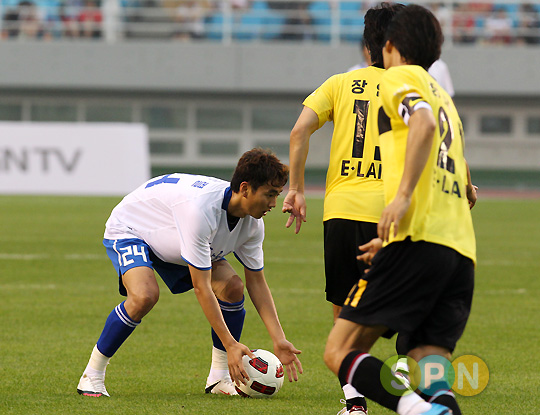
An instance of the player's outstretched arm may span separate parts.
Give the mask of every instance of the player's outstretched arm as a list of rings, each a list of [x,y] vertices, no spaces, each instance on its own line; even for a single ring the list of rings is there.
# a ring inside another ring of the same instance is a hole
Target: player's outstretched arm
[[[378,235],[384,242],[389,240],[392,225],[393,227],[393,236],[398,235],[399,225],[401,220],[406,213],[410,205],[413,192],[425,167],[430,154],[436,126],[436,122],[431,110],[426,108],[421,108],[413,113],[409,120],[409,130],[407,138],[407,142],[403,174],[396,194],[394,198],[385,208],[378,223]]]
[[[253,303],[268,331],[274,346],[274,352],[285,367],[290,382],[298,380],[298,374],[303,374],[303,369],[300,361],[297,355],[302,352],[295,348],[293,344],[287,340],[279,320],[271,292],[266,282],[263,271],[251,271],[245,267],[246,287],[248,292]]]
[[[194,267],[189,266],[195,293],[206,317],[221,341],[227,352],[229,372],[232,380],[238,385],[246,382],[249,378],[245,370],[242,359],[243,355],[248,355],[251,359],[256,357],[247,346],[241,343],[237,342],[231,334],[225,322],[217,300],[211,286],[211,270],[200,270]]]
[[[310,108],[304,107],[291,132],[290,137],[289,166],[289,191],[283,204],[282,213],[291,213],[287,221],[286,228],[290,227],[296,220],[295,233],[299,233],[302,223],[306,221],[306,204],[304,194],[304,184],[305,166],[309,149],[309,140],[311,136],[319,127],[319,122],[317,114]]]

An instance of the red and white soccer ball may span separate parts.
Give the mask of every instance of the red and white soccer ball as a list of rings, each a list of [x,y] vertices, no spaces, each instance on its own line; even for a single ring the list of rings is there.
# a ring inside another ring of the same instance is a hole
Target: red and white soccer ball
[[[276,395],[282,386],[284,381],[284,371],[283,366],[279,359],[272,353],[268,351],[260,349],[252,350],[257,359],[252,359],[246,355],[242,356],[245,369],[250,379],[245,386],[243,383],[236,387],[237,392],[242,396],[246,397],[261,398],[267,398]]]

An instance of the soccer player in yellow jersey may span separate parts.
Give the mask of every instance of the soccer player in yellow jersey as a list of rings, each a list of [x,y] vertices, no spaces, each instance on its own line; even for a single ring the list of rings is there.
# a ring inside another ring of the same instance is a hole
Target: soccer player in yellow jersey
[[[357,260],[358,248],[377,236],[377,223],[384,206],[384,195],[382,177],[384,168],[381,163],[377,122],[380,105],[379,82],[384,71],[382,53],[385,29],[394,15],[403,5],[384,3],[367,11],[365,19],[364,42],[371,55],[372,66],[332,76],[303,101],[304,108],[291,133],[290,142],[290,176],[289,191],[283,203],[283,211],[292,213],[286,226],[290,227],[296,218],[296,234],[306,217],[306,204],[304,196],[304,173],[311,134],[328,122],[333,120],[334,126],[326,184],[323,221],[324,225],[324,252],[327,300],[333,304],[334,321],[339,314],[349,291],[364,274],[366,264]],[[347,406],[339,414],[361,415],[367,413],[366,399],[349,385],[342,384]]]
[[[410,385],[394,373],[389,366],[368,353],[379,337],[388,337],[397,332],[413,367],[417,361],[419,370],[447,361],[462,334],[469,316],[474,287],[475,239],[468,199],[475,199],[464,156],[464,141],[462,125],[451,98],[426,71],[440,55],[443,37],[439,23],[430,11],[418,5],[409,5],[395,15],[386,32],[383,54],[385,69],[380,85],[382,105],[379,115],[380,146],[384,172],[385,206],[378,225],[379,238],[360,248],[369,251],[363,256],[372,262],[371,268],[349,293],[343,309],[330,334],[324,356],[326,364],[343,382],[351,384],[368,398],[402,415],[427,415],[462,414],[450,388],[453,382],[448,373],[436,381],[423,383],[414,376],[410,377]]]

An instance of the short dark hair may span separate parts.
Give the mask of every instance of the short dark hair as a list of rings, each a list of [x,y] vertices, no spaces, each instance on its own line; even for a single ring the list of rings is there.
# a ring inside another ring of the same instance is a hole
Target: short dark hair
[[[439,22],[432,12],[422,6],[416,5],[408,5],[395,15],[386,32],[385,41],[390,40],[400,53],[407,63],[421,66],[427,70],[435,61],[439,59],[444,38]]]
[[[250,184],[251,188],[256,191],[261,186],[267,184],[276,187],[282,187],[287,183],[289,170],[287,166],[281,163],[274,153],[270,150],[255,148],[245,152],[239,160],[231,181],[231,191],[238,193],[242,182],[246,182]]]
[[[368,10],[364,18],[364,27],[363,42],[370,54],[372,65],[383,68],[383,56],[382,52],[385,42],[385,32],[393,17],[406,6],[396,3],[382,2],[381,4]]]

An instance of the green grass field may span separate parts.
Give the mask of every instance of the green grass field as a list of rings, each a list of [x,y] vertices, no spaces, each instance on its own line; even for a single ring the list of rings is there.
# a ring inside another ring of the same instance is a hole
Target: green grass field
[[[117,291],[117,281],[101,242],[105,221],[118,198],[0,196],[0,414],[334,414],[343,406],[338,402],[342,395],[337,379],[324,366],[322,356],[327,335],[331,327],[331,308],[324,298],[322,243],[322,199],[309,199],[308,221],[298,236],[283,227],[287,218],[277,209],[266,217],[265,270],[285,330],[290,340],[303,351],[301,358],[305,372],[298,383],[285,385],[274,399],[259,400],[204,395],[203,390],[210,362],[210,329],[192,292],[174,296],[162,285],[161,300],[112,360],[107,373],[107,386],[112,399],[85,399],[76,393],[76,386],[108,313],[122,300]],[[467,329],[454,355],[474,354],[481,357],[490,368],[490,380],[486,389],[478,396],[458,398],[465,414],[534,414],[540,407],[540,379],[537,358],[540,341],[539,319],[540,315],[540,200],[480,200],[473,212],[477,234],[479,264],[473,310]],[[250,347],[271,349],[271,342],[249,299],[245,304],[248,312],[242,341]],[[394,354],[394,341],[380,340],[372,353],[384,359]],[[387,410],[372,403],[370,415],[389,414]]]

